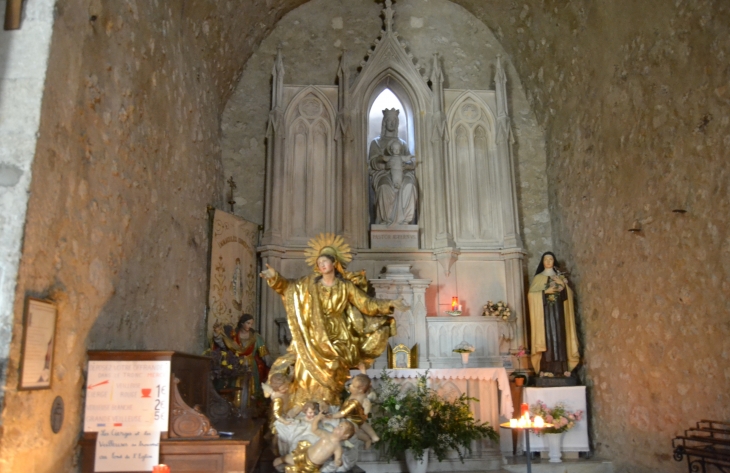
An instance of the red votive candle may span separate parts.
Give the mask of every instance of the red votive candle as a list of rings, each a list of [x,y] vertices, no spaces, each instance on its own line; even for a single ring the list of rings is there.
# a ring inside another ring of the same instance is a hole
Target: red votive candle
[[[164,464],[158,464],[160,465],[153,466],[153,468],[152,473],[170,473],[170,468],[168,465]]]
[[[525,414],[529,412],[529,407],[527,403],[522,403],[521,406],[521,411],[520,415],[521,417],[525,415]]]

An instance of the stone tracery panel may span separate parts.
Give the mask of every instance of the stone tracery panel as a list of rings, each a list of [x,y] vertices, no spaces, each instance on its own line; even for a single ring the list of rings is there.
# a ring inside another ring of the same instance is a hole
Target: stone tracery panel
[[[448,125],[453,138],[449,145],[446,169],[452,231],[457,244],[463,247],[499,246],[502,239],[500,186],[496,178],[497,172],[497,165],[494,128],[494,121],[491,113],[481,100],[468,93],[452,106]]]
[[[284,154],[286,184],[283,188],[287,194],[283,204],[284,226],[284,237],[287,242],[295,244],[305,243],[308,239],[322,232],[332,231],[332,212],[327,211],[334,198],[332,186],[327,184],[332,182],[334,177],[334,137],[333,114],[325,100],[313,91],[305,91],[289,105],[286,116],[286,129],[288,130]]]

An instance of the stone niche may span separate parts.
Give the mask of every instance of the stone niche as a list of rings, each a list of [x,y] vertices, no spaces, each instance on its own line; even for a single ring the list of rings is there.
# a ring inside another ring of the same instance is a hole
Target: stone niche
[[[493,64],[495,89],[483,90],[444,89],[443,58],[436,54],[426,60],[428,75],[424,75],[393,26],[394,11],[388,1],[382,13],[384,24],[358,74],[352,78],[347,52],[341,54],[337,73],[338,85],[285,85],[285,62],[280,48],[272,68],[272,92],[266,140],[266,178],[263,240],[259,250],[263,261],[290,278],[308,273],[303,253],[308,241],[323,231],[342,234],[354,249],[355,257],[348,270],[366,269],[379,297],[405,297],[412,305],[408,313],[398,315],[399,335],[394,343],[419,344],[419,367],[460,367],[460,359],[450,351],[463,340],[478,347],[472,362],[477,366],[502,366],[500,354],[525,343],[523,268],[524,252],[518,226],[518,214],[511,146],[512,140],[505,72],[499,55]],[[373,125],[372,113],[384,93],[392,94],[400,108],[397,139],[404,144],[403,154],[416,157],[413,179],[417,181],[417,208],[413,221],[398,221],[385,225],[374,221],[371,144],[380,137],[380,121]],[[264,290],[261,304],[269,346],[277,346],[274,320],[285,315],[277,294]],[[480,317],[487,300],[504,300],[512,307],[513,319],[505,321]],[[444,319],[454,296],[462,301],[462,317]],[[408,276],[394,277],[394,265],[408,266]]]

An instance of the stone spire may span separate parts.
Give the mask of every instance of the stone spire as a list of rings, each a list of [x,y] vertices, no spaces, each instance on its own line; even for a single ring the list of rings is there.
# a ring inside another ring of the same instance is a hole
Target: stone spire
[[[508,110],[508,105],[506,88],[507,78],[501,63],[501,55],[497,55],[497,59],[495,77],[495,82],[497,117],[497,141],[506,140],[510,139],[510,128]]]

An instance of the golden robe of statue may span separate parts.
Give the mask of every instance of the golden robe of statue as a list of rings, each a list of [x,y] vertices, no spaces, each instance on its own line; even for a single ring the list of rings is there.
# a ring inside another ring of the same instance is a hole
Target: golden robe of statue
[[[349,377],[349,370],[356,367],[367,368],[385,350],[388,338],[395,334],[395,320],[389,316],[403,301],[383,300],[369,297],[362,289],[367,283],[363,275],[344,272],[342,251],[332,243],[316,252],[317,272],[296,280],[287,280],[271,268],[262,274],[273,289],[282,296],[292,337],[292,341],[286,353],[276,360],[271,369],[271,373],[293,373],[292,385],[289,394],[289,407],[301,406],[308,401],[325,401],[330,404],[339,405],[345,382]]]

